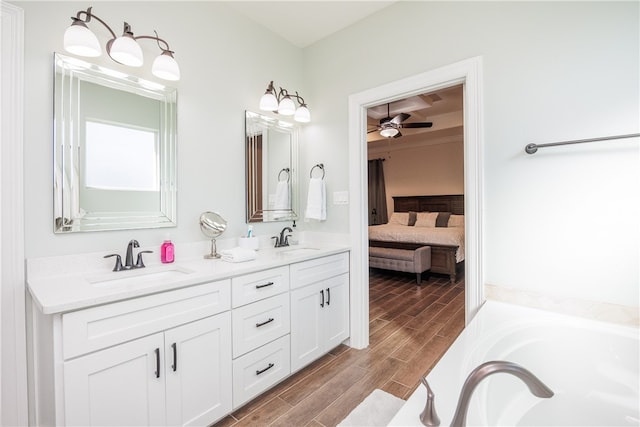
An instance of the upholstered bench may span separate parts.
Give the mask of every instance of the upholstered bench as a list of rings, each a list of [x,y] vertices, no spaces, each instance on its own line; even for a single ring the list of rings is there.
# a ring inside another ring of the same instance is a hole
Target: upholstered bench
[[[378,247],[369,247],[369,266],[371,267],[389,270],[416,273],[417,284],[421,284],[422,273],[431,269],[431,247],[427,246],[423,246],[414,250],[408,249],[402,249]]]

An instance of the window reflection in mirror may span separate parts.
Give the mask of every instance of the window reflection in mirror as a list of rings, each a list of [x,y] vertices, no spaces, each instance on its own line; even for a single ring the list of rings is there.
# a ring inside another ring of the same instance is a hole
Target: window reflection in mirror
[[[54,232],[67,232],[166,227],[175,226],[176,196],[175,182],[176,172],[176,89],[161,85],[56,53],[55,57],[54,212]]]
[[[297,219],[298,206],[297,185],[297,158],[298,128],[293,123],[254,112],[246,111],[245,119],[246,123],[245,135],[246,157],[246,178],[247,222],[265,222],[288,221]]]

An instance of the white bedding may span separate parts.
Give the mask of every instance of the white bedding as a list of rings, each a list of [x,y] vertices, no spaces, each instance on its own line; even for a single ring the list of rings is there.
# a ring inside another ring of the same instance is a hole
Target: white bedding
[[[401,242],[427,244],[436,244],[458,246],[456,253],[456,262],[463,261],[465,252],[464,247],[464,227],[420,227],[392,224],[385,224],[381,225],[369,226],[369,240],[396,242]]]

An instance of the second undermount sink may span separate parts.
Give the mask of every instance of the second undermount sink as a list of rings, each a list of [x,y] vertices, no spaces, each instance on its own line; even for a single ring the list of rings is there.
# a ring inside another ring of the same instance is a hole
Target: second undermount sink
[[[306,247],[293,247],[291,248],[285,249],[280,252],[283,255],[287,255],[291,256],[296,255],[305,255],[313,253],[316,253],[319,249],[320,248]]]
[[[188,275],[194,273],[194,271],[183,267],[176,266],[166,267],[154,267],[115,272],[92,276],[85,278],[89,283],[96,287],[142,284],[148,284],[153,282],[162,281],[169,279],[179,279],[184,278]]]

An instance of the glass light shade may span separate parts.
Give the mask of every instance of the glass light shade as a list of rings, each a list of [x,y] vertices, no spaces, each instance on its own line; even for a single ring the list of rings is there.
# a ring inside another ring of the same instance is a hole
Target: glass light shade
[[[140,46],[132,37],[126,36],[120,36],[113,41],[109,54],[114,60],[122,64],[134,67],[140,67],[143,63],[143,54]]]
[[[268,92],[263,95],[260,100],[259,108],[264,111],[277,111],[278,109],[278,102],[276,98],[272,93]]]
[[[294,115],[295,111],[296,111],[295,104],[291,98],[287,96],[281,100],[278,106],[278,113],[284,115]]]
[[[98,39],[92,31],[88,29],[84,23],[76,23],[68,27],[64,34],[64,49],[73,54],[86,57],[96,57],[101,55],[101,48]]]
[[[393,137],[399,133],[398,129],[391,127],[389,128],[385,128],[380,131],[380,135],[384,137],[390,138]]]
[[[178,64],[169,52],[164,52],[157,57],[154,61],[152,65],[152,73],[157,77],[161,78],[165,80],[176,81],[180,79],[180,72]]]
[[[294,116],[294,120],[298,122],[305,123],[311,122],[310,121],[310,112],[306,106],[300,106],[296,111]]]

